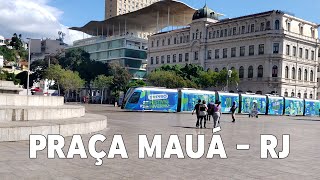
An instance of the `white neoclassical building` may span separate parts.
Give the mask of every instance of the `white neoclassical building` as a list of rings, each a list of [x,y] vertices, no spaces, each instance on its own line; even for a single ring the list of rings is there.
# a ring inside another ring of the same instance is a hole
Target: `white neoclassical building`
[[[152,70],[166,64],[172,65],[177,64],[183,65],[187,63],[198,64],[202,66],[206,69],[217,71],[224,69],[234,69],[238,71],[241,82],[238,86],[229,88],[234,91],[251,92],[260,94],[273,93],[277,93],[283,96],[315,99],[317,94],[317,77],[319,42],[318,35],[317,24],[298,18],[284,12],[275,10],[236,18],[219,20],[217,14],[206,6],[194,13],[192,22],[188,27],[152,35],[149,39],[148,46],[148,72]]]

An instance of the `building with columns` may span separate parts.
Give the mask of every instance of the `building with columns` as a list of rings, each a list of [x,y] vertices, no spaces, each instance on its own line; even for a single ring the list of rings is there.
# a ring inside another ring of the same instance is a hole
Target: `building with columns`
[[[178,29],[166,32],[157,33],[149,37],[148,46],[148,72],[167,64],[172,65],[179,64],[184,65],[187,63],[202,65],[205,69],[209,69],[217,72],[223,69],[233,69],[239,72],[240,82],[238,86],[228,88],[233,91],[251,92],[259,94],[275,93],[283,96],[315,99],[317,95],[317,80],[319,52],[318,25],[314,23],[298,18],[290,14],[276,10],[229,19],[219,19],[220,15],[206,6],[194,13],[192,20],[188,27]]]

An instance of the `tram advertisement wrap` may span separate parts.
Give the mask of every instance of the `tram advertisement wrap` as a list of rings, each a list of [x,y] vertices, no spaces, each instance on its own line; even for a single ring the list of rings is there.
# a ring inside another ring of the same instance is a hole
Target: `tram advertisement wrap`
[[[304,101],[301,99],[290,98],[286,98],[285,101],[285,115],[292,115],[290,116],[299,115],[303,115],[304,107]]]
[[[258,114],[265,114],[266,112],[266,98],[265,96],[247,95],[241,95],[241,112],[242,114],[246,114],[251,112],[253,108],[254,102],[257,103],[257,108]]]
[[[178,101],[178,93],[176,92],[158,91],[154,91],[150,90],[152,91],[143,91],[145,92],[144,97],[141,96],[142,99],[144,99],[143,104],[143,106],[142,104],[144,110],[160,111],[165,112],[176,112]]]
[[[319,101],[313,100],[305,100],[305,116],[319,116],[319,108],[320,104]]]
[[[194,92],[182,91],[181,98],[181,111],[184,112],[192,111],[200,98],[200,100],[204,100],[208,103],[211,102],[215,102],[215,94],[214,92],[210,94],[209,93],[201,92],[200,93]]]
[[[269,95],[268,100],[268,115],[283,115],[284,101],[285,100],[281,97],[270,97]]]
[[[221,109],[222,113],[231,113],[230,110],[232,106],[233,102],[235,102],[237,107],[239,107],[239,96],[238,94],[224,93],[218,93],[219,95],[219,101],[222,102],[221,105]]]

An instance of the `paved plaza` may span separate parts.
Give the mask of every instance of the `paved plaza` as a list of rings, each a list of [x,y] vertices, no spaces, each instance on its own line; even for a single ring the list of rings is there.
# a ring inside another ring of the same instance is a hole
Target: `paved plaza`
[[[205,134],[205,151],[207,153],[212,134],[212,121],[208,122],[207,129],[195,129],[195,117],[190,114],[168,113],[149,113],[125,112],[112,106],[86,105],[86,113],[105,114],[108,118],[108,128],[100,133],[106,136],[107,140],[103,143],[97,143],[97,150],[103,149],[107,154],[114,134],[121,134],[125,143],[129,158],[124,160],[117,156],[113,159],[103,158],[103,166],[95,166],[95,159],[88,153],[88,159],[80,159],[77,155],[76,159],[47,159],[46,151],[38,152],[38,159],[29,159],[29,141],[13,142],[0,142],[0,179],[87,179],[291,179],[320,179],[320,118],[278,116],[261,116],[257,119],[239,115],[236,123],[231,123],[231,115],[222,115],[222,128],[220,132],[228,158],[223,160],[216,156],[212,159],[206,159],[206,154],[200,159],[191,159],[186,156],[185,147],[185,134]],[[155,134],[162,134],[162,153],[164,153],[170,133],[179,135],[181,145],[185,155],[185,159],[178,159],[175,155],[170,159],[157,159],[153,158],[139,159],[138,154],[138,134],[147,134],[150,141]],[[279,152],[282,148],[282,134],[290,134],[290,155],[285,159],[260,159],[260,134],[272,134],[278,137],[279,143]],[[236,150],[236,144],[250,144],[250,150]],[[69,136],[66,140],[65,155],[69,147],[71,138]],[[82,136],[85,143],[94,134]]]

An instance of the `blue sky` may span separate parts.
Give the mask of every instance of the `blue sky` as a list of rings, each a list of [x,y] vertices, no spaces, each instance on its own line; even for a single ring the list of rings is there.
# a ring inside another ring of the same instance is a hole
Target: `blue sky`
[[[315,22],[320,24],[320,0],[252,0],[207,0],[207,5],[212,9],[220,13],[224,14],[229,18],[241,16],[270,10],[274,9],[287,11],[292,13],[296,16],[309,21]],[[82,26],[91,20],[104,20],[104,4],[105,0],[53,0],[49,2],[49,5],[57,8],[64,12],[59,19],[61,23],[67,26]],[[206,0],[181,0],[194,8],[200,8],[204,6]]]

